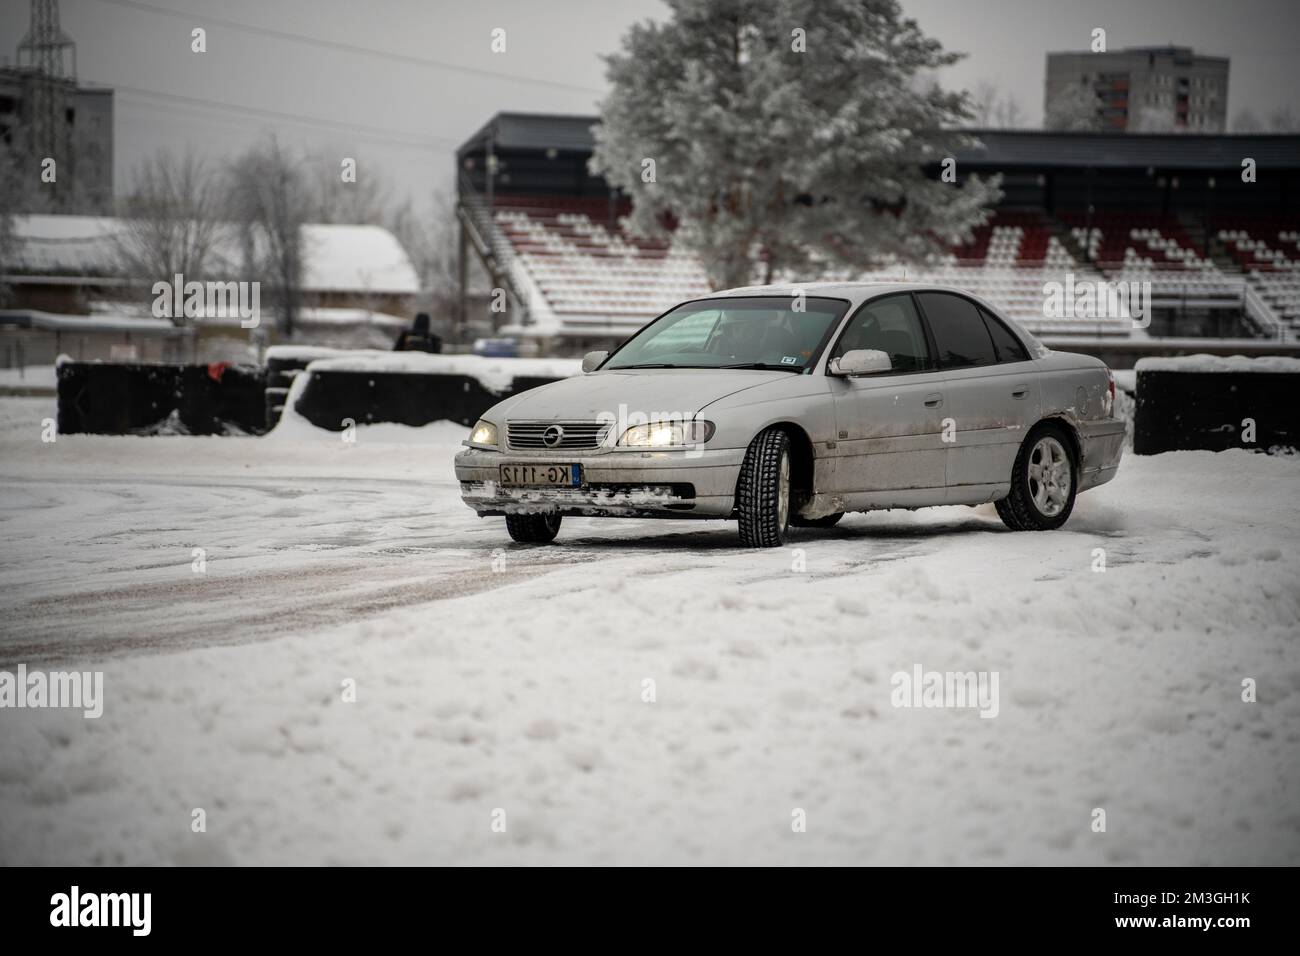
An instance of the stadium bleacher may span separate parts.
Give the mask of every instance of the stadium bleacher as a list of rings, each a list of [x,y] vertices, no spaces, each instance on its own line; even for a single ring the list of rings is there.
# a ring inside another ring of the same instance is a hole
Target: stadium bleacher
[[[628,236],[617,223],[610,227],[606,201],[504,196],[496,198],[493,218],[497,228],[505,235],[522,265],[539,288],[551,312],[560,316],[592,316],[630,318],[638,325],[678,301],[710,291],[707,280],[697,260],[664,242]],[[626,203],[615,209],[616,216],[627,214]]]
[[[1149,282],[1159,320],[1150,335],[1300,338],[1300,183],[1300,137],[1177,136],[978,131],[979,146],[957,154],[959,167],[984,174],[1003,173],[1005,197],[969,241],[920,263],[883,262],[877,269],[849,276],[830,268],[812,276],[776,276],[781,282],[831,278],[900,278],[947,283],[981,295],[1048,340],[1053,336],[1146,339],[1149,334],[1126,319],[1058,319],[1045,317],[1045,285],[1050,282]],[[507,333],[549,339],[547,348],[572,350],[617,341],[672,304],[710,291],[701,263],[669,242],[632,237],[620,224],[631,204],[588,170],[595,118],[499,114],[458,149],[461,208],[477,215],[476,228],[492,234],[475,249],[489,251],[486,266],[522,306],[505,326]],[[1265,189],[1238,177],[1241,155],[1250,155],[1271,172]],[[491,182],[487,170],[506,169]]]

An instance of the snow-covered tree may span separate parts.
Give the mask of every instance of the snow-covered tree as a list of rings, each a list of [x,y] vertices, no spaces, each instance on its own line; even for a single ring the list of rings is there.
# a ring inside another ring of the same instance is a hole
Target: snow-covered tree
[[[635,25],[624,38],[622,52],[606,58],[612,91],[604,103],[591,169],[633,197],[630,229],[642,235],[668,234],[700,258],[714,287],[742,285],[777,272],[792,276],[826,266],[863,268],[887,253],[916,260],[946,243],[966,240],[998,195],[997,183],[958,172],[956,184],[925,174],[970,139],[950,128],[969,117],[964,95],[912,83],[916,76],[958,60],[902,15],[896,0],[668,0],[673,16],[666,22]]]
[[[1128,128],[1128,132],[1157,133],[1165,133],[1180,132],[1172,109],[1153,106],[1143,106],[1134,111],[1130,117]]]
[[[1081,84],[1070,84],[1049,103],[1044,118],[1044,127],[1049,130],[1068,131],[1096,131],[1102,128],[1101,113],[1101,102],[1091,87]]]

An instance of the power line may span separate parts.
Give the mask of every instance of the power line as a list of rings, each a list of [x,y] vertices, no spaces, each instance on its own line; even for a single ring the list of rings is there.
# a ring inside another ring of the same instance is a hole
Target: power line
[[[209,15],[169,9],[139,0],[97,0],[97,2],[185,19],[200,25],[213,24],[233,30],[262,35],[289,42],[360,55],[379,57],[388,62],[398,62],[425,67],[457,72],[568,91],[600,95],[605,91],[589,87],[536,77],[524,76],[453,63],[304,35],[265,27],[261,27]]]
[[[235,109],[229,110],[226,116],[200,117],[194,111],[195,107],[162,103],[138,104],[150,113],[161,111],[175,116],[186,117],[198,124],[200,128],[212,130],[214,124],[229,124],[233,126],[249,126],[255,122],[255,118],[242,115],[240,111]],[[400,149],[409,149],[423,152],[438,153],[444,149],[425,142],[415,142],[373,134],[362,134],[358,137],[370,143],[386,143]],[[142,121],[145,117],[138,114],[133,116],[121,115],[117,117],[120,121],[133,123]],[[294,118],[294,122],[307,126],[315,125],[310,121]],[[199,109],[221,110],[221,106],[200,106]],[[145,92],[138,95],[147,96],[163,95]]]
[[[439,136],[423,137],[400,130],[334,120],[302,114],[295,114],[197,97],[169,93],[98,81],[86,80],[137,96],[152,97],[199,107],[224,111],[310,126],[315,126],[339,132],[362,132],[373,138],[379,138],[394,141],[394,136],[408,140],[404,145],[419,146],[435,150],[437,144],[445,144],[453,147],[459,145],[458,141]]]

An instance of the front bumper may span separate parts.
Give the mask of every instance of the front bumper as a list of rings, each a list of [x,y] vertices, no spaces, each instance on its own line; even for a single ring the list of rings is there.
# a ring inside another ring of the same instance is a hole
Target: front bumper
[[[594,453],[521,453],[468,448],[455,457],[455,470],[464,502],[481,516],[527,513],[557,513],[563,515],[646,517],[729,517],[733,509],[736,484],[745,449],[646,452],[623,450]],[[583,484],[577,487],[508,487],[500,484],[500,465],[514,463],[535,464],[540,462],[580,465]]]

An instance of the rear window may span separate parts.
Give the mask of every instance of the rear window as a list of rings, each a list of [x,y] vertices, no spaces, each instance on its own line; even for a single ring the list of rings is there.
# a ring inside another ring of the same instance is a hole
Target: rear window
[[[929,292],[917,294],[936,341],[940,368],[975,367],[996,364],[997,356],[993,343],[976,306],[968,300],[948,293]]]
[[[982,308],[980,312],[996,348],[999,361],[1004,363],[1025,361],[1029,359],[1026,349],[1016,336],[998,319]]]

